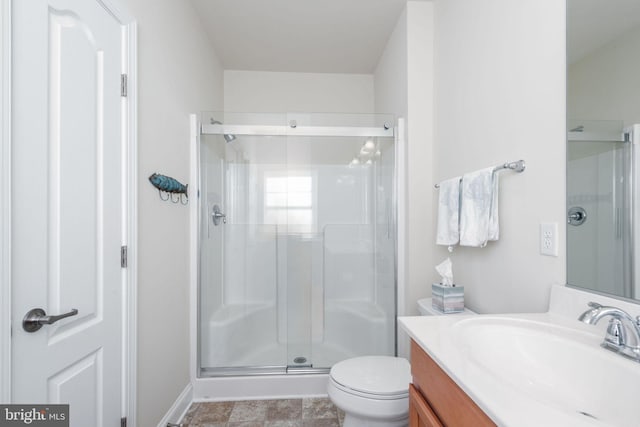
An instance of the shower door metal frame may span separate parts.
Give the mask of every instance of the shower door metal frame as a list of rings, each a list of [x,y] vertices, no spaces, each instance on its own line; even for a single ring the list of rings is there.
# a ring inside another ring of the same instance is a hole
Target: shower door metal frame
[[[201,127],[201,134],[206,135],[223,135],[227,134],[240,135],[265,136],[289,136],[346,137],[394,137],[394,128],[389,126],[377,127],[347,127],[343,126],[337,127],[328,126],[258,125],[238,125],[216,124],[203,124]]]
[[[199,291],[200,285],[201,220],[200,169],[200,136],[205,135],[228,135],[276,136],[371,137],[380,137],[393,138],[395,162],[392,180],[394,205],[391,214],[391,221],[395,239],[393,255],[394,287],[394,305],[395,310],[393,322],[394,334],[393,350],[397,356],[398,351],[397,317],[400,313],[399,275],[398,261],[405,255],[398,253],[399,243],[398,202],[405,197],[399,194],[399,186],[404,185],[398,181],[398,166],[405,160],[399,159],[399,154],[405,152],[399,148],[400,137],[404,134],[399,128],[404,127],[404,120],[399,118],[396,126],[386,124],[378,127],[352,126],[298,126],[293,123],[286,125],[246,125],[210,124],[200,123],[199,115],[193,114],[190,116],[191,138],[191,165],[191,182],[196,183],[197,196],[190,209],[190,231],[192,238],[190,262],[192,289],[190,303],[194,313],[191,315],[192,327],[190,331],[191,351],[195,353],[191,359],[192,381],[205,381],[217,378],[240,377],[270,377],[284,375],[327,374],[330,368],[295,367],[296,365],[205,368],[201,367],[200,336],[201,331]]]

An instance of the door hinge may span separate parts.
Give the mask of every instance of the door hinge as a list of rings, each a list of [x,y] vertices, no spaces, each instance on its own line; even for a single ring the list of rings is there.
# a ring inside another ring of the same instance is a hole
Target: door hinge
[[[121,268],[127,268],[128,262],[128,249],[126,245],[125,246],[121,246]]]
[[[127,75],[128,74],[121,74],[121,96],[123,97],[127,97],[128,92]]]
[[[121,418],[121,427],[127,427],[127,419],[128,418],[125,417]]]

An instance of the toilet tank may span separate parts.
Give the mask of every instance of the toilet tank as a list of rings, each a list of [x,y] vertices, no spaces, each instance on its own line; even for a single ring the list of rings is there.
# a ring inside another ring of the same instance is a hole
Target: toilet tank
[[[430,316],[445,315],[445,313],[443,313],[432,307],[432,298],[426,298],[418,300],[418,308],[421,315],[426,316]],[[447,313],[446,315],[458,315],[465,314],[465,315],[476,314],[476,313],[465,307],[464,312],[452,313]]]

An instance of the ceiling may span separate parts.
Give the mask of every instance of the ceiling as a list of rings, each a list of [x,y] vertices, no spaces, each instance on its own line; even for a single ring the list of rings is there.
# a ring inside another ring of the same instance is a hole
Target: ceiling
[[[640,0],[567,0],[567,36],[568,60],[570,64],[580,59],[592,51],[605,45],[640,24]]]
[[[369,74],[373,72],[406,2],[405,0],[191,0],[201,18],[224,68],[235,70]]]
[[[238,70],[299,72],[372,73],[401,12],[407,0],[190,0],[200,16],[224,68]],[[568,0],[568,21],[570,22],[567,36],[569,63],[576,61],[594,49],[604,45],[632,27],[640,24],[640,0]]]

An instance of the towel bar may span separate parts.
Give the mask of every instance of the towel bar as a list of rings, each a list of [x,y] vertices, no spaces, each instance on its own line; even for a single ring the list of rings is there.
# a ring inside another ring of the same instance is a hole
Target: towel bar
[[[519,160],[512,162],[508,162],[495,166],[493,170],[494,172],[506,169],[509,169],[514,171],[520,173],[524,171],[526,167],[525,161],[523,160]],[[435,188],[439,188],[439,184],[435,184],[434,186]]]

